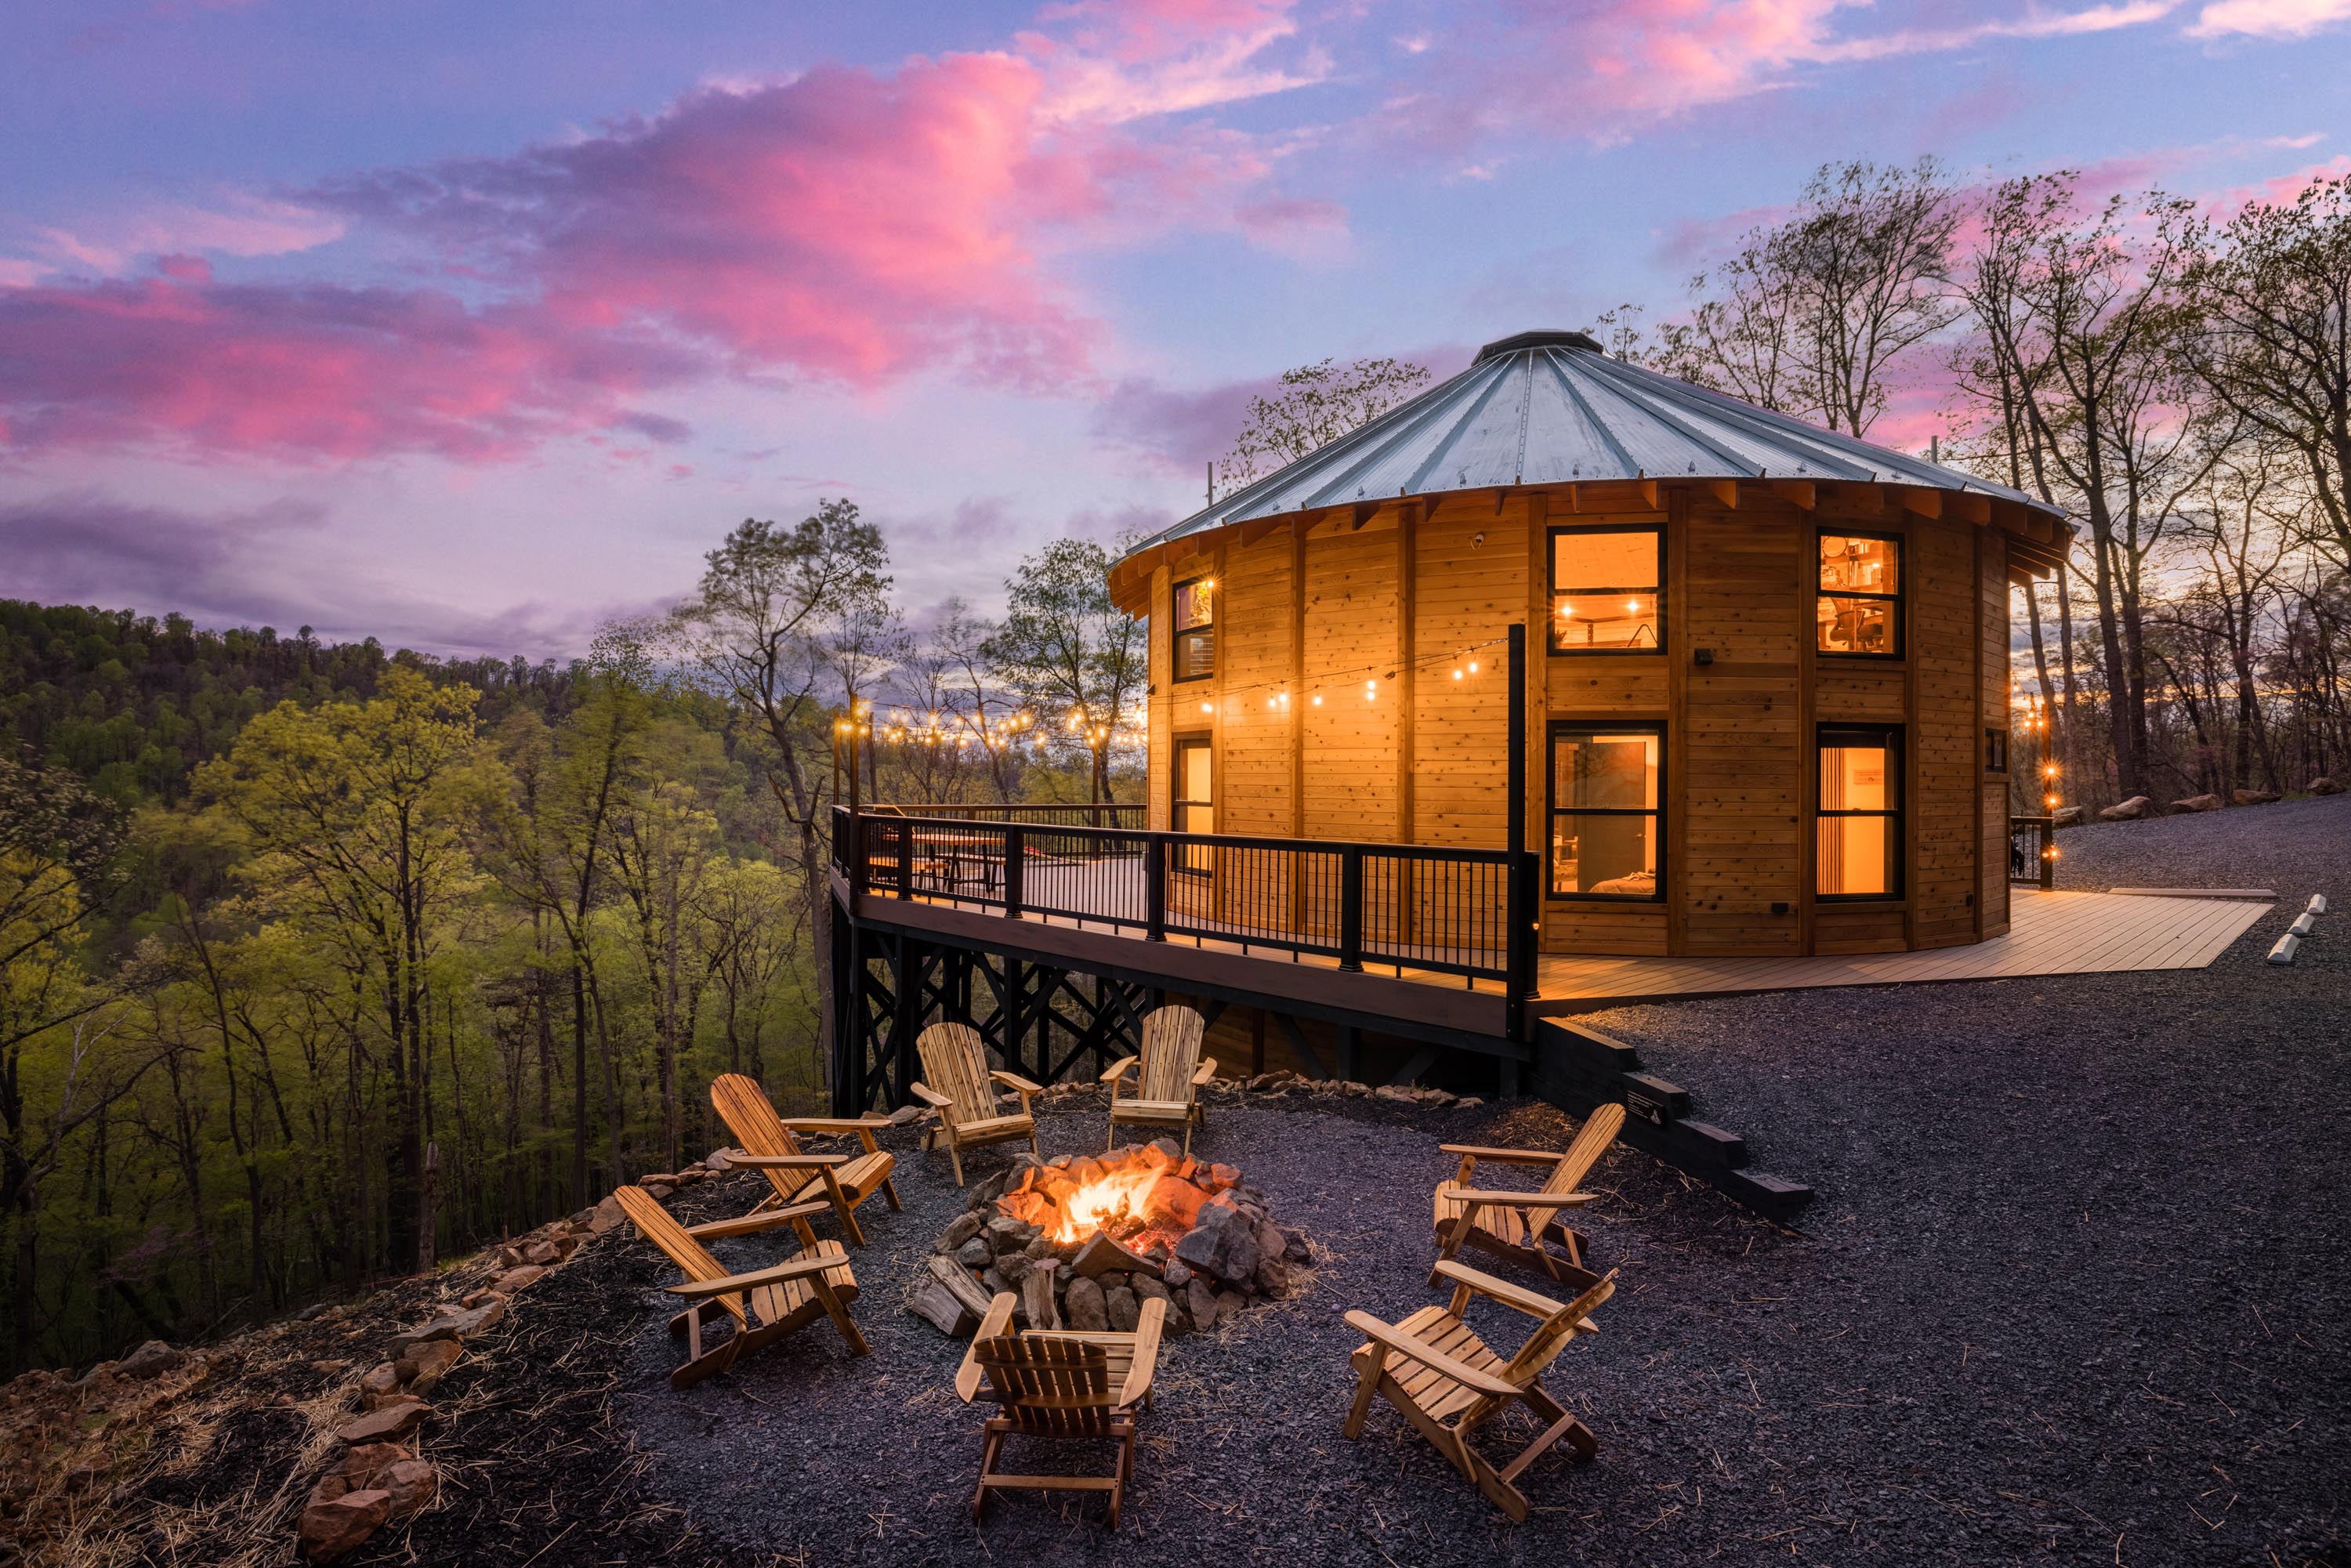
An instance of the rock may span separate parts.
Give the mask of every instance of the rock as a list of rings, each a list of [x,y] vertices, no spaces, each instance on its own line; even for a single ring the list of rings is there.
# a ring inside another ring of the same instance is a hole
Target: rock
[[[1100,1181],[1107,1172],[1101,1161],[1091,1156],[1081,1156],[1072,1160],[1066,1168],[1071,1183],[1080,1186]]]
[[[1162,1277],[1170,1291],[1179,1290],[1189,1283],[1193,1277],[1193,1270],[1186,1264],[1180,1261],[1169,1261],[1162,1270]]]
[[[1158,1300],[1164,1301],[1172,1301],[1171,1289],[1160,1281],[1145,1276],[1138,1275],[1134,1277],[1132,1289],[1139,1301],[1146,1300]]]
[[[1100,1286],[1092,1280],[1081,1275],[1073,1277],[1068,1285],[1063,1303],[1069,1329],[1080,1332],[1105,1332],[1109,1327],[1105,1296]]]
[[[307,1307],[298,1313],[296,1321],[306,1322],[317,1321],[336,1313],[336,1309],[329,1303],[319,1302]]]
[[[1254,1227],[1238,1209],[1209,1206],[1202,1208],[1199,1226],[1184,1236],[1176,1247],[1176,1257],[1197,1271],[1204,1270],[1227,1283],[1238,1283],[1252,1280],[1259,1259]]]
[[[336,1438],[354,1448],[367,1444],[392,1441],[409,1436],[420,1427],[432,1408],[423,1400],[412,1398],[388,1404],[360,1416],[335,1432]]]
[[[978,1235],[987,1223],[986,1217],[977,1211],[967,1211],[952,1220],[940,1239],[939,1250],[952,1253],[967,1241]]]
[[[974,1270],[987,1268],[994,1258],[985,1237],[976,1235],[956,1248],[952,1255],[956,1262]]]
[[[410,1330],[393,1338],[391,1348],[395,1360],[412,1346],[434,1340],[467,1338],[495,1326],[503,1317],[507,1304],[503,1297],[494,1297],[478,1307],[460,1312],[447,1313],[416,1329]]]
[[[1019,1251],[1040,1233],[1025,1222],[1008,1216],[1001,1216],[986,1222],[985,1230],[988,1250],[991,1256]]]
[[[1051,1239],[1041,1233],[1024,1249],[1025,1255],[1033,1260],[1040,1261],[1053,1254],[1055,1245]]]
[[[1196,1277],[1186,1289],[1184,1303],[1187,1314],[1196,1326],[1204,1332],[1214,1327],[1219,1311],[1217,1296],[1204,1281]]]
[[[383,1476],[382,1484],[390,1498],[389,1519],[404,1518],[421,1510],[437,1495],[437,1474],[430,1464],[419,1459],[408,1458],[394,1462]]]
[[[298,1540],[301,1550],[313,1563],[323,1563],[335,1560],[357,1547],[386,1521],[390,1514],[392,1496],[388,1490],[372,1489],[346,1494],[306,1508],[298,1525]]]
[[[902,1127],[919,1120],[923,1114],[924,1107],[910,1103],[890,1113],[886,1120],[890,1126]]]
[[[666,1186],[674,1188],[679,1185],[680,1178],[674,1174],[667,1173],[643,1175],[639,1179],[639,1185],[650,1187],[656,1184]]]
[[[525,1265],[498,1274],[492,1282],[492,1289],[509,1297],[528,1288],[546,1275],[547,1268],[538,1265]]]
[[[2309,781],[2305,788],[2308,793],[2314,796],[2331,796],[2343,793],[2345,786],[2329,777],[2321,776]]]
[[[1419,1103],[1419,1096],[1407,1088],[1395,1085],[1383,1084],[1375,1087],[1373,1092],[1374,1097],[1396,1103],[1410,1104]]]
[[[739,1152],[728,1146],[721,1146],[712,1150],[704,1159],[703,1164],[706,1171],[714,1173],[722,1173],[731,1169],[736,1156]]]
[[[464,1354],[462,1345],[455,1339],[442,1339],[418,1344],[404,1352],[395,1364],[402,1383],[420,1395],[428,1394]]]
[[[1361,1082],[1344,1081],[1338,1084],[1339,1093],[1350,1097],[1367,1097],[1371,1092],[1370,1086]]]
[[[2273,803],[2282,799],[2278,793],[2272,791],[2238,789],[2231,791],[2231,800],[2234,804],[2241,807]]]
[[[1151,1141],[1147,1147],[1156,1151],[1171,1165],[1182,1157],[1179,1146],[1171,1137],[1162,1136]]]
[[[361,1377],[360,1385],[362,1394],[371,1396],[389,1396],[398,1389],[401,1378],[395,1363],[385,1362],[372,1368]]]
[[[1247,1305],[1246,1298],[1238,1291],[1228,1289],[1217,1292],[1218,1322],[1228,1321],[1236,1317]]]
[[[1286,1258],[1292,1262],[1305,1262],[1311,1260],[1311,1248],[1301,1229],[1278,1228],[1284,1238],[1285,1243],[1283,1251]]]
[[[1235,1188],[1241,1185],[1241,1174],[1237,1168],[1218,1162],[1210,1166],[1209,1190],[1213,1193]]]
[[[676,1190],[672,1183],[639,1183],[647,1194],[658,1201],[665,1200]]]
[[[2221,809],[2222,801],[2217,794],[2210,792],[2169,802],[2170,809],[2177,812],[2207,812]]]
[[[1278,1298],[1287,1295],[1290,1286],[1290,1263],[1280,1251],[1261,1249],[1258,1267],[1253,1283],[1259,1293]]]
[[[314,1373],[323,1376],[336,1376],[346,1371],[350,1364],[348,1360],[319,1360],[309,1363],[309,1369]]]
[[[368,1490],[381,1486],[381,1478],[393,1464],[413,1457],[410,1448],[395,1442],[361,1444],[348,1450],[337,1474],[345,1483],[342,1491]]]
[[[543,1268],[554,1265],[561,1260],[562,1255],[552,1242],[538,1239],[522,1248],[521,1256],[523,1262]]]
[[[2101,810],[2098,813],[2099,820],[2108,822],[2144,820],[2152,814],[2152,804],[2147,797],[2142,795],[2132,797],[2115,805]]]
[[[1172,1176],[1162,1176],[1145,1194],[1144,1208],[1146,1221],[1155,1226],[1181,1232],[1196,1226],[1205,1197],[1200,1188],[1189,1181]]]
[[[1113,1287],[1104,1292],[1105,1315],[1110,1328],[1113,1332],[1134,1333],[1138,1327],[1142,1300],[1134,1290],[1123,1287]]]
[[[1014,1290],[1013,1279],[994,1264],[981,1271],[978,1283],[991,1296]],[[1025,1274],[1027,1261],[1025,1258],[1022,1261]]]
[[[2083,820],[2084,810],[2082,807],[2076,805],[2058,808],[2053,814],[2053,826],[2063,827],[2078,825]]]
[[[115,1365],[118,1375],[137,1380],[148,1379],[177,1368],[185,1359],[183,1354],[160,1340],[152,1340],[143,1343]]]

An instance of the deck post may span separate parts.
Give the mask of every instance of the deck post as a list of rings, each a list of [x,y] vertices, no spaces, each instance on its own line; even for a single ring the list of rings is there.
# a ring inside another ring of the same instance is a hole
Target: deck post
[[[1350,844],[1341,850],[1341,921],[1339,967],[1343,971],[1363,970],[1363,937],[1364,870],[1361,846]]]
[[[904,899],[912,899],[915,837],[913,821],[903,820],[894,826],[898,841],[897,895]]]
[[[1526,1038],[1524,1000],[1534,993],[1535,959],[1534,922],[1537,904],[1531,896],[1537,878],[1527,868],[1531,858],[1525,849],[1527,805],[1527,627],[1521,622],[1508,628],[1508,820],[1506,844],[1505,902],[1506,1032],[1513,1040]]]
[[[1165,834],[1147,833],[1144,837],[1145,881],[1145,932],[1147,940],[1164,942],[1165,938],[1166,862],[1169,841]]]
[[[1018,917],[1021,913],[1024,892],[1025,829],[1016,823],[1005,829],[1003,840],[1004,868],[1003,873],[1004,910],[1007,917]]]

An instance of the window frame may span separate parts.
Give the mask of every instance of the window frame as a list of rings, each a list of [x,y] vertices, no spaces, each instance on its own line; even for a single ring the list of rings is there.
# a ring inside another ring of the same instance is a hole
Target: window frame
[[[1214,679],[1216,672],[1217,616],[1215,600],[1215,573],[1204,572],[1171,585],[1170,599],[1171,661],[1171,685]],[[1208,621],[1189,628],[1178,625],[1176,605],[1183,590],[1203,583],[1207,583],[1211,607]],[[1209,653],[1206,668],[1191,675],[1180,673],[1185,667],[1184,652],[1187,640],[1206,637]]]
[[[1214,735],[1212,731],[1196,731],[1171,735],[1168,809],[1169,831],[1173,833],[1189,833],[1194,831],[1178,823],[1186,807],[1203,806],[1215,812],[1217,768]],[[1189,800],[1180,793],[1185,777],[1184,758],[1186,749],[1196,747],[1207,752],[1211,786],[1209,800],[1203,801]],[[1203,855],[1201,864],[1187,863],[1189,856],[1181,852],[1170,858],[1170,868],[1179,874],[1206,878],[1212,874],[1211,856]]]
[[[1657,656],[1667,652],[1667,559],[1666,522],[1660,521],[1607,521],[1548,527],[1546,538],[1545,650],[1550,656]],[[1652,585],[1589,586],[1562,590],[1558,581],[1558,540],[1563,534],[1641,533],[1654,535],[1656,549],[1656,581]],[[1655,643],[1650,646],[1591,647],[1565,644],[1561,638],[1557,604],[1563,592],[1570,595],[1631,593],[1653,595],[1656,604],[1654,617]]]
[[[1984,770],[1986,774],[2005,777],[2011,771],[2011,734],[2005,727],[1985,727]]]
[[[1905,728],[1904,725],[1850,721],[1823,721],[1816,724],[1813,759],[1813,840],[1811,883],[1814,902],[1828,904],[1899,904],[1907,901],[1907,773]],[[1889,888],[1882,893],[1834,894],[1821,891],[1819,824],[1825,819],[1878,818],[1889,821]],[[1822,759],[1834,737],[1874,737],[1886,749],[1887,789],[1894,803],[1890,809],[1824,809],[1819,800]]]
[[[1543,855],[1543,898],[1548,902],[1584,902],[1618,904],[1655,904],[1666,902],[1669,862],[1664,830],[1667,811],[1669,752],[1667,724],[1653,720],[1620,721],[1606,717],[1554,719],[1547,723],[1545,732],[1545,828]],[[1651,818],[1656,864],[1654,891],[1649,894],[1556,891],[1556,821],[1562,817],[1583,815],[1638,816]],[[1595,736],[1601,734],[1655,736],[1658,744],[1656,805],[1647,808],[1560,806],[1556,747],[1562,735]]]
[[[1896,663],[1907,657],[1907,584],[1908,578],[1906,535],[1901,532],[1823,525],[1816,528],[1812,574],[1815,601],[1813,653],[1819,657]],[[1897,588],[1893,594],[1852,591],[1832,591],[1820,585],[1820,545],[1828,538],[1867,539],[1893,545]],[[1830,649],[1821,645],[1817,606],[1822,599],[1868,601],[1891,604],[1891,648],[1882,652]]]

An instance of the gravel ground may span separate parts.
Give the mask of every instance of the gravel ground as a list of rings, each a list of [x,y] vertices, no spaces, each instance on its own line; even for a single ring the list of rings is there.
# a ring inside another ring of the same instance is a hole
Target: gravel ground
[[[1012,1495],[975,1532],[967,1510],[982,1417],[947,1387],[961,1349],[903,1311],[898,1300],[958,1199],[940,1158],[901,1148],[902,1216],[872,1206],[859,1315],[875,1354],[854,1362],[821,1326],[683,1396],[665,1385],[674,1354],[652,1292],[668,1274],[622,1235],[551,1280],[564,1300],[641,1302],[607,1405],[612,1440],[637,1450],[606,1517],[677,1529],[674,1560],[847,1563],[1291,1562],[1378,1564],[1740,1562],[2183,1563],[2348,1563],[2346,1453],[2351,1452],[2342,1131],[2351,1106],[2345,1048],[2351,913],[2326,917],[2294,968],[2266,967],[2261,955],[2313,890],[2351,899],[2351,799],[2068,831],[2064,885],[2269,885],[2284,899],[2208,970],[1795,993],[1625,1009],[1594,1019],[1698,1094],[1704,1115],[1748,1134],[1764,1163],[1820,1189],[1800,1235],[1772,1228],[1630,1150],[1615,1150],[1596,1179],[1601,1262],[1624,1270],[1602,1334],[1562,1356],[1551,1385],[1601,1436],[1595,1464],[1548,1459],[1525,1479],[1537,1512],[1514,1528],[1381,1406],[1362,1442],[1342,1439],[1352,1305],[1396,1318],[1427,1299],[1428,1193],[1447,1140],[1563,1142],[1565,1121],[1526,1103],[1445,1112],[1291,1096],[1218,1105],[1196,1150],[1238,1165],[1319,1248],[1308,1288],[1210,1336],[1170,1342],[1119,1533],[1102,1528],[1099,1506]],[[1092,1148],[1100,1109],[1081,1104],[1044,1119],[1047,1151]],[[757,1189],[738,1176],[684,1195],[689,1218],[747,1208]],[[729,1243],[735,1262],[766,1260],[771,1242]],[[582,1536],[540,1559],[591,1561]],[[1523,1321],[1488,1312],[1497,1340]]]

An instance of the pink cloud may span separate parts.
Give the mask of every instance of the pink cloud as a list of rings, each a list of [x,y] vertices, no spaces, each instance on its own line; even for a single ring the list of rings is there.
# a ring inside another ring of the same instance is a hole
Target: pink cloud
[[[2351,18],[2351,0],[2219,0],[2202,6],[2194,24],[2187,29],[2188,37],[2208,39],[2241,35],[2274,38],[2300,38]]]

